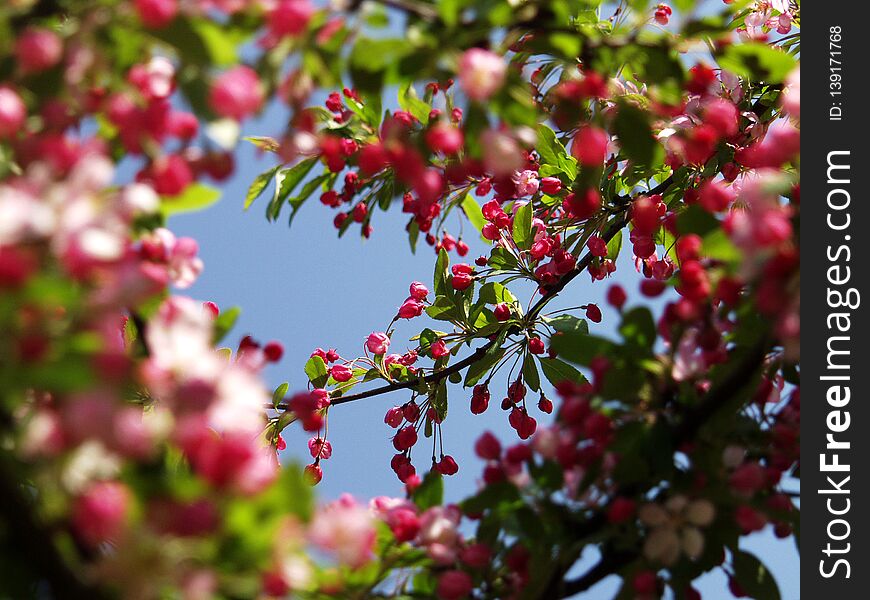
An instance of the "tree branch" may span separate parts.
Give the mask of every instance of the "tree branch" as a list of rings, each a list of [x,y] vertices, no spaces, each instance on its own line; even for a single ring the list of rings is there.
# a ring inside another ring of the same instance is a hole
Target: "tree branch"
[[[543,308],[548,303],[560,293],[569,282],[588,268],[594,257],[588,251],[578,262],[574,269],[563,277],[555,284],[547,288],[547,294],[536,302],[528,312],[527,318],[534,318]],[[422,378],[423,383],[436,383],[449,376],[460,371],[482,359],[494,345],[495,341],[490,341],[462,360],[441,370]],[[396,382],[366,391],[339,397],[333,399],[331,405],[339,405],[404,389],[410,389],[419,386],[421,379],[402,382]],[[633,200],[629,197],[619,196],[616,201],[626,206],[618,219],[611,223],[606,232],[602,236],[605,242],[609,241],[628,223],[629,217],[628,205]],[[671,176],[646,193],[650,195],[662,193],[673,184],[673,177]],[[275,408],[279,410],[285,410],[289,407],[286,402],[280,402]],[[266,408],[272,408],[271,404]]]

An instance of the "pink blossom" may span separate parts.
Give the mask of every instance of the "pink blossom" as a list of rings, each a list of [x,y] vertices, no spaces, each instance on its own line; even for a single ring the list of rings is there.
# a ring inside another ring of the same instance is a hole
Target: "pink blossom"
[[[93,485],[77,498],[72,509],[72,520],[75,528],[84,541],[93,546],[108,540],[116,540],[123,531],[131,501],[131,494],[127,487],[118,482],[100,482]]]
[[[313,458],[319,458],[325,460],[329,459],[332,455],[332,447],[330,441],[318,437],[309,439],[308,444],[309,452]]]
[[[521,169],[524,165],[521,149],[513,136],[501,131],[490,129],[481,134],[481,145],[483,149],[484,168],[490,173],[497,176],[508,176]]]
[[[26,107],[18,94],[8,86],[0,86],[0,139],[11,138],[21,130],[27,115]]]
[[[272,34],[277,37],[298,35],[305,31],[315,11],[314,6],[307,0],[279,0],[268,13],[267,20],[269,29]]]
[[[360,568],[371,559],[376,535],[375,525],[371,511],[360,505],[350,496],[346,494],[336,501],[320,508],[315,514],[309,528],[309,536],[312,542],[333,554],[339,562],[352,568]]]
[[[416,540],[420,545],[426,547],[429,555],[442,564],[447,564],[455,560],[462,541],[462,537],[458,529],[461,518],[461,511],[454,505],[432,507],[424,512],[420,518],[420,530]]]
[[[702,355],[698,349],[697,331],[693,329],[686,332],[680,340],[675,357],[672,373],[674,380],[679,381],[686,381],[704,372],[705,366]]]
[[[130,70],[127,77],[130,82],[137,87],[146,98],[153,99],[160,99],[169,97],[175,88],[175,67],[167,58],[158,56],[152,58],[148,63],[134,65]]]
[[[538,190],[540,182],[536,171],[529,170],[525,170],[514,175],[514,181],[516,188],[516,192],[518,196],[527,196],[534,195]]]
[[[490,51],[478,48],[471,48],[464,53],[459,62],[459,77],[460,85],[467,96],[473,100],[484,101],[488,99],[503,86],[506,76],[507,66],[501,57]]]
[[[147,258],[154,260],[166,265],[168,275],[173,284],[177,287],[183,289],[191,286],[203,270],[203,262],[198,256],[198,243],[193,239],[188,237],[176,238],[172,232],[164,228],[158,228],[146,237],[142,241],[143,252]]]
[[[175,17],[178,11],[178,5],[177,0],[134,0],[134,5],[141,21],[147,27],[156,29],[164,27],[170,23]]]
[[[786,77],[785,86],[781,96],[783,109],[791,116],[796,119],[800,119],[800,67],[798,66]]]
[[[209,97],[210,107],[220,116],[241,120],[259,111],[264,101],[264,89],[255,71],[249,67],[243,65],[232,68],[216,78],[212,84]]]
[[[54,66],[61,60],[63,51],[63,42],[57,34],[47,29],[31,27],[20,34],[15,44],[15,56],[22,71],[28,73],[33,73],[45,70]]]
[[[609,136],[604,130],[591,126],[581,128],[574,139],[572,147],[572,155],[583,165],[593,167],[600,167],[607,157],[607,148],[609,141]]]
[[[473,581],[470,575],[464,571],[456,570],[450,570],[439,576],[437,587],[437,594],[439,599],[444,600],[458,600],[467,596],[473,588]]]

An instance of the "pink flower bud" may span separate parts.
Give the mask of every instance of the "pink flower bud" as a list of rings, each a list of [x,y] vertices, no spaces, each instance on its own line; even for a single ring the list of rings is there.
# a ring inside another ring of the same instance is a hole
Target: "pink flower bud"
[[[398,318],[409,319],[420,316],[422,313],[424,308],[424,304],[418,300],[414,299],[413,297],[409,297],[400,307],[398,313]]]
[[[446,346],[445,342],[440,339],[431,344],[430,351],[432,357],[436,360],[449,355],[449,351]]]
[[[484,460],[498,460],[501,455],[501,445],[498,439],[490,432],[486,431],[477,440],[474,447],[476,455]]]
[[[591,235],[587,242],[587,245],[590,251],[593,256],[602,257],[607,256],[607,244],[602,238],[596,235]]]
[[[393,439],[393,444],[395,449],[400,452],[407,450],[417,443],[417,433],[415,428],[412,424],[399,430]]]
[[[618,310],[621,310],[627,299],[627,295],[623,288],[619,284],[614,284],[609,289],[607,295],[607,301]]]
[[[739,115],[738,110],[734,104],[724,99],[714,99],[708,103],[704,109],[703,116],[704,123],[710,126],[718,133],[720,137],[730,137],[736,134],[738,130],[738,119]]]
[[[578,220],[585,220],[589,218],[597,212],[601,205],[601,198],[597,189],[589,188],[581,192],[568,194],[563,201],[563,206],[570,212],[570,216]]]
[[[323,474],[321,467],[317,463],[313,463],[306,466],[304,470],[304,478],[307,483],[313,486],[318,484],[322,480]]]
[[[607,156],[607,146],[609,142],[609,136],[605,131],[596,127],[590,126],[581,129],[575,137],[572,147],[572,154],[582,165],[595,168],[600,167],[604,162]]]
[[[595,304],[591,303],[586,306],[586,317],[590,320],[596,323],[600,323],[602,319],[602,315],[599,307]]]
[[[366,204],[362,202],[353,207],[352,213],[352,217],[354,221],[360,223],[365,220],[368,212],[368,208]]]
[[[453,270],[453,276],[451,279],[451,284],[454,290],[461,291],[466,289],[472,285],[474,279],[470,269],[466,270],[457,270],[457,267],[468,265],[454,265]]]
[[[333,379],[337,382],[345,382],[351,379],[353,375],[353,372],[351,368],[345,365],[336,364],[330,369],[330,373]]]
[[[416,281],[411,283],[409,292],[411,297],[417,300],[421,301],[426,299],[428,295],[429,291],[424,284],[418,281]]]
[[[441,600],[458,600],[467,596],[473,590],[473,581],[470,575],[461,570],[452,570],[443,573],[439,578],[436,591],[437,597]]]
[[[175,153],[157,158],[137,175],[137,181],[150,184],[159,195],[175,196],[183,192],[194,179],[194,175],[185,159]]]
[[[393,428],[398,428],[404,420],[403,412],[401,407],[391,407],[387,412],[383,421],[388,425]]]
[[[384,332],[373,332],[368,337],[366,341],[366,347],[368,351],[375,355],[385,354],[389,348],[390,344],[390,338]]]
[[[57,34],[47,29],[31,27],[25,30],[18,38],[15,45],[15,56],[23,72],[30,73],[40,72],[52,67],[61,60],[63,51],[63,42]]]
[[[506,303],[502,302],[495,306],[493,312],[496,318],[499,322],[503,322],[509,320],[511,316],[511,311],[510,306]]]
[[[475,543],[461,550],[459,558],[466,565],[475,569],[482,569],[487,567],[490,563],[492,555],[492,551],[486,544],[480,543]]]
[[[263,352],[266,359],[270,362],[277,362],[281,360],[284,352],[284,347],[280,342],[274,341],[269,341],[263,348]]]
[[[561,180],[555,177],[545,177],[540,180],[540,188],[543,193],[550,195],[554,195],[559,193],[562,188],[562,184]]]
[[[164,27],[170,23],[175,17],[178,11],[178,7],[177,0],[135,0],[135,7],[141,21],[146,27],[156,29]]]
[[[260,110],[264,101],[264,90],[256,72],[248,66],[240,65],[225,72],[216,78],[212,84],[209,96],[209,105],[219,116],[240,120],[252,115]]]
[[[81,496],[76,499],[72,511],[72,519],[75,529],[86,543],[93,546],[105,541],[116,539],[122,532],[126,520],[131,498],[130,492],[123,484],[116,482],[100,482],[94,484]]]
[[[315,11],[314,7],[306,0],[280,0],[268,14],[267,19],[269,30],[275,37],[281,37],[286,35],[295,36],[305,31]]]
[[[454,458],[450,455],[446,455],[435,465],[434,469],[439,473],[446,476],[450,476],[455,474],[458,472],[459,468]]]
[[[464,137],[462,131],[454,126],[443,124],[438,124],[428,131],[425,138],[428,145],[434,152],[439,152],[449,156],[455,154],[463,147],[464,141]]]
[[[705,180],[699,188],[699,204],[706,210],[712,213],[724,211],[735,198],[735,194],[732,188],[725,186],[721,181]]]
[[[13,90],[6,86],[0,86],[0,139],[4,139],[12,137],[18,133],[22,128],[27,115],[27,110],[25,105],[18,94]]]

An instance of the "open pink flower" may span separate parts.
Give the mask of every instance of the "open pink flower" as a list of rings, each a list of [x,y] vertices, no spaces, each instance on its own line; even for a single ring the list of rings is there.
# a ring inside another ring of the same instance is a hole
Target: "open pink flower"
[[[352,568],[359,568],[371,559],[376,535],[374,519],[372,513],[366,507],[359,505],[350,495],[344,494],[336,501],[326,505],[317,511],[310,525],[309,536],[313,543],[333,554],[339,562]]]
[[[501,88],[505,80],[507,67],[503,59],[493,52],[478,48],[471,48],[464,53],[459,63],[459,75],[460,85],[467,96],[475,101],[485,101]]]

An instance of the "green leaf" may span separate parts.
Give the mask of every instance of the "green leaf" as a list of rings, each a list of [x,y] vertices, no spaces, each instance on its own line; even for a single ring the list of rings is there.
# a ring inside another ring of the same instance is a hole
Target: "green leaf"
[[[481,359],[470,366],[466,373],[464,384],[465,387],[470,387],[474,385],[496,365],[504,357],[505,351],[502,347],[493,346]]]
[[[418,338],[419,340],[421,352],[428,355],[430,349],[432,344],[440,338],[439,332],[426,328],[420,334]]]
[[[445,296],[436,296],[435,300],[432,305],[425,309],[426,314],[430,317],[437,320],[451,321],[461,318],[452,299]]]
[[[654,320],[650,311],[645,307],[637,307],[624,314],[619,330],[625,340],[632,345],[644,348],[651,349],[656,339],[656,328]]]
[[[450,288],[447,283],[447,268],[449,265],[449,257],[446,251],[442,248],[439,252],[435,267],[433,285],[434,291],[436,295],[447,295]]]
[[[239,62],[238,50],[244,38],[242,33],[226,25],[221,25],[209,19],[190,19],[190,25],[200,39],[214,65],[220,67],[230,66]]]
[[[496,304],[504,302],[510,304],[518,304],[517,298],[502,284],[497,282],[488,282],[480,287],[479,296],[480,301],[489,304]]]
[[[586,320],[567,314],[563,314],[553,318],[546,318],[545,321],[558,332],[563,332],[581,334],[588,334],[588,324]]]
[[[737,581],[747,594],[752,598],[758,600],[780,600],[780,593],[777,583],[765,565],[754,555],[748,552],[740,550],[732,550],[732,563]]]
[[[622,245],[623,237],[622,230],[619,230],[611,239],[606,245],[607,251],[607,258],[615,261],[619,255]]]
[[[234,306],[219,313],[214,322],[213,333],[213,343],[218,344],[229,332],[232,329],[241,313],[241,308]]]
[[[326,383],[329,376],[325,361],[319,356],[316,355],[309,358],[304,367],[304,371],[315,388],[322,388]]]
[[[249,142],[262,151],[275,152],[280,148],[280,142],[273,138],[266,136],[247,136],[242,138],[245,141]]]
[[[659,157],[663,154],[663,150],[653,135],[646,113],[629,103],[623,102],[619,106],[614,123],[614,131],[619,138],[620,145],[625,155],[637,167],[647,171],[651,170],[659,162]]]
[[[494,509],[498,507],[504,508],[505,512],[509,512],[510,507],[522,503],[522,500],[516,486],[506,481],[502,481],[487,486],[476,495],[464,500],[460,505],[464,512],[468,514],[478,514],[490,509]]]
[[[160,212],[165,218],[176,214],[194,212],[202,210],[210,206],[218,201],[221,195],[221,191],[201,183],[194,183],[189,185],[181,194],[174,196],[161,196]]]
[[[527,386],[533,391],[540,391],[540,379],[537,367],[535,363],[534,357],[531,353],[527,353],[525,357],[522,370],[523,378]]]
[[[243,209],[247,210],[257,198],[259,198],[280,168],[280,166],[276,166],[257,176],[251,184],[247,192]]]
[[[488,262],[488,266],[497,270],[512,270],[516,268],[518,264],[515,256],[505,248],[495,247],[491,252]]]
[[[277,407],[278,405],[288,392],[289,388],[289,382],[284,382],[275,389],[272,396],[272,404]]]
[[[412,254],[415,254],[420,231],[419,229],[419,225],[416,220],[417,219],[412,218],[407,229],[408,233],[409,244]]]
[[[275,176],[276,187],[274,196],[267,209],[267,216],[272,220],[276,219],[284,202],[289,196],[295,188],[311,170],[317,161],[317,157],[313,157],[302,161],[290,168],[279,170]]]
[[[615,347],[614,343],[604,338],[578,333],[558,333],[551,338],[551,345],[562,358],[577,364],[588,366],[595,357],[603,355],[609,355]]]
[[[520,249],[528,249],[531,245],[533,240],[532,229],[532,204],[529,202],[515,210],[513,224],[513,237],[515,242]]]
[[[413,82],[410,81],[400,88],[398,95],[398,102],[400,107],[411,114],[423,124],[427,124],[431,107],[425,102],[420,100],[413,85]]]
[[[765,43],[755,42],[747,42],[738,44],[729,45],[724,52],[718,59],[719,65],[737,75],[770,84],[782,83],[786,77],[797,65],[795,57],[779,49]]]
[[[481,207],[475,198],[470,193],[465,196],[461,205],[462,209],[469,221],[475,228],[480,233],[487,222],[483,216]]]
[[[540,361],[543,373],[546,379],[555,386],[565,381],[569,381],[582,384],[587,382],[586,377],[577,369],[565,362],[557,358],[542,358]]]
[[[287,200],[292,210],[288,222],[288,226],[292,224],[293,219],[304,202],[309,199],[316,189],[323,184],[331,179],[334,179],[334,173],[324,173],[310,180],[305,184],[297,195]],[[332,187],[330,185],[325,187]]]
[[[700,207],[695,205],[686,207],[677,217],[677,228],[680,234],[685,234],[694,233],[702,237],[711,232],[719,229],[719,222],[708,212]]]
[[[728,263],[736,264],[741,260],[743,256],[739,249],[733,244],[727,234],[721,229],[717,228],[705,236],[702,241],[702,255],[710,259],[722,261]]]
[[[438,8],[438,12],[441,19],[447,27],[452,28],[458,23],[461,10],[466,3],[462,0],[443,0],[437,4]]]
[[[441,474],[431,469],[424,477],[422,482],[413,493],[412,500],[421,511],[443,503],[443,495],[444,491],[443,480]]]
[[[542,124],[537,127],[538,141],[536,148],[543,164],[555,167],[562,173],[572,180],[576,178],[577,174],[577,161],[573,157],[568,155],[566,149],[561,142],[557,139],[554,131],[545,125]]]
[[[432,407],[435,408],[437,415],[442,421],[447,417],[448,407],[447,387],[446,382],[442,379],[436,390],[432,397]]]

